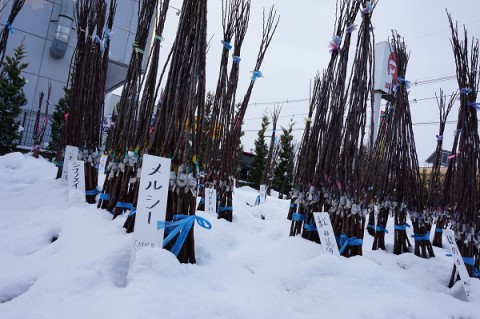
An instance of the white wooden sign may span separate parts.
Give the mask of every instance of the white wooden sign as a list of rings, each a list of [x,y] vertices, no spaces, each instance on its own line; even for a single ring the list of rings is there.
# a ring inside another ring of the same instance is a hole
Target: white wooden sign
[[[334,234],[330,219],[329,214],[325,212],[314,212],[313,214],[317,229],[320,239],[322,247],[326,253],[338,256],[340,256],[336,240]]]
[[[79,151],[78,147],[67,145],[65,151],[62,172],[62,177],[61,179],[63,184],[68,185],[68,162],[71,160],[77,160]]]
[[[216,206],[217,202],[216,197],[216,189],[212,188],[205,188],[205,211],[206,213],[215,214],[217,209]]]
[[[260,187],[260,191],[261,199],[260,203],[263,204],[266,202],[266,194],[267,196],[266,186],[265,184],[261,184]]]
[[[167,158],[149,155],[144,155],[143,159],[138,200],[136,210],[134,239],[133,250],[135,251],[142,247],[163,247],[164,229],[157,229],[157,221],[165,221],[168,194],[171,160]]]
[[[471,290],[470,281],[470,277],[466,268],[465,264],[458,248],[457,244],[455,240],[455,236],[453,231],[449,229],[445,229],[443,233],[446,238],[446,243],[452,255],[456,269],[459,275],[463,285],[466,294],[469,301],[470,301]]]
[[[74,160],[69,160],[68,163],[68,185],[70,189],[77,190],[81,192],[84,197],[85,195],[85,180],[84,161]]]
[[[105,170],[108,157],[108,155],[102,154],[99,161],[99,165],[98,172],[101,174],[103,174]]]

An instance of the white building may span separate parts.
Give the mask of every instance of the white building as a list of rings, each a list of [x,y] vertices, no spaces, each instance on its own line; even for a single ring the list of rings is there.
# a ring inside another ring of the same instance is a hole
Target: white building
[[[52,93],[49,113],[53,112],[55,104],[63,94],[63,88],[67,83],[71,60],[76,44],[76,24],[73,20],[70,36],[64,56],[60,58],[54,58],[50,51],[57,32],[58,25],[71,20],[69,10],[75,6],[74,0],[27,0],[24,6],[13,23],[14,33],[9,35],[6,55],[12,55],[14,48],[24,41],[27,56],[24,61],[30,63],[24,73],[28,82],[24,88],[28,103],[24,108],[25,112],[23,116],[25,130],[22,136],[20,145],[31,146],[31,135],[33,131],[33,115],[31,120],[29,116],[37,111],[40,92],[47,93],[48,83],[52,84]],[[108,71],[106,88],[108,92],[118,87],[123,83],[130,58],[136,30],[138,4],[138,0],[117,0],[118,4],[111,34],[110,61]],[[6,2],[7,4],[0,16],[0,26],[3,27],[7,21],[13,0],[0,0],[0,9]],[[61,32],[68,32],[68,28],[64,28]]]

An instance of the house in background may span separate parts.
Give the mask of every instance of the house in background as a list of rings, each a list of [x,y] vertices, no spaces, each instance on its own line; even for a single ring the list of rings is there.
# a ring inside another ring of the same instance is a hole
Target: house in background
[[[452,154],[450,151],[444,150],[442,148],[440,156],[441,157],[440,162],[440,170],[441,174],[444,174],[447,170],[449,162],[449,161],[448,157]],[[423,167],[420,168],[420,172],[425,171],[429,175],[431,171],[436,157],[436,153],[435,151],[426,159],[425,163],[427,163],[427,166]]]
[[[74,16],[75,0],[27,0],[25,4],[13,23],[14,33],[9,35],[6,55],[12,55],[14,49],[23,42],[26,48],[26,57],[24,61],[30,64],[23,74],[28,82],[23,89],[29,102],[24,107],[24,112],[21,119],[24,128],[20,142],[21,146],[32,147],[33,127],[35,114],[38,107],[40,91],[47,92],[49,81],[52,86],[49,114],[53,113],[55,104],[64,94],[63,89],[67,84],[73,53],[76,46],[76,34]],[[118,0],[117,8],[111,35],[110,59],[108,70],[106,88],[106,94],[122,85],[125,79],[136,29],[138,6],[138,0]],[[0,7],[7,3],[0,16],[0,27],[5,26],[13,1],[0,0]],[[48,127],[44,141],[48,142],[50,127]],[[107,109],[106,114],[111,113]]]

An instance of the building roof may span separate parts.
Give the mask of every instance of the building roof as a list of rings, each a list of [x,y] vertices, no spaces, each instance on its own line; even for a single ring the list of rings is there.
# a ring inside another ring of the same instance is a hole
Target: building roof
[[[448,166],[448,157],[452,154],[450,151],[444,150],[442,148],[440,155],[441,158],[440,163],[441,166]],[[436,156],[436,152],[435,151],[426,159],[426,163],[433,164],[435,160]]]

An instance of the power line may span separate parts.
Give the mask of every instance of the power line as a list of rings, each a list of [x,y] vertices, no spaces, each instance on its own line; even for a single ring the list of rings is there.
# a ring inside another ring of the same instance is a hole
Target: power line
[[[251,105],[256,106],[267,105],[288,104],[290,104],[302,102],[308,102],[310,98],[302,98],[298,99],[288,99],[275,101],[261,102],[252,102],[247,105]],[[427,85],[440,82],[444,82],[456,79],[456,75],[448,75],[450,76],[437,77],[430,79],[420,81],[416,80],[410,83],[414,86],[418,86]]]

